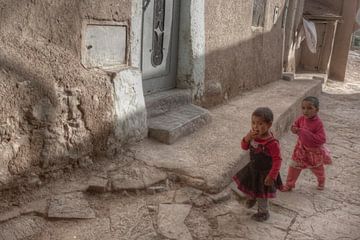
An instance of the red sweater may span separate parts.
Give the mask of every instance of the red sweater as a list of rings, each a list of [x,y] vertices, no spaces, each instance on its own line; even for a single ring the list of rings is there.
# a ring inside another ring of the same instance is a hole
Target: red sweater
[[[280,146],[278,142],[279,141],[269,141],[273,139],[272,135],[271,137],[264,139],[256,139],[252,140],[251,145],[252,143],[254,147],[254,143],[265,145],[266,143],[266,147],[268,150],[268,152],[272,159],[272,167],[268,175],[269,176],[274,180],[276,180],[277,176],[278,176],[281,165],[282,158],[281,157],[280,150]],[[250,143],[246,142],[244,138],[243,137],[241,144],[241,148],[245,150],[248,150],[250,146]]]
[[[316,116],[310,119],[305,117],[306,116],[301,116],[294,122],[293,126],[299,128],[298,135],[301,142],[305,147],[316,148],[322,146],[326,141],[326,135],[324,129],[323,124],[321,120],[318,116]]]

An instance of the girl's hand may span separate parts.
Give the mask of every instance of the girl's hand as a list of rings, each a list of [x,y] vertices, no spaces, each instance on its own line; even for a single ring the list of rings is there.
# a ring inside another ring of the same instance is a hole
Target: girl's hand
[[[244,137],[246,138],[244,138],[246,142],[250,142],[252,140],[256,137],[258,133],[256,131],[252,130],[250,130],[246,136]]]
[[[274,184],[274,180],[269,176],[266,176],[264,183],[266,186],[272,186]]]
[[[292,126],[291,129],[291,131],[293,134],[297,134],[299,132],[299,128],[298,127]]]

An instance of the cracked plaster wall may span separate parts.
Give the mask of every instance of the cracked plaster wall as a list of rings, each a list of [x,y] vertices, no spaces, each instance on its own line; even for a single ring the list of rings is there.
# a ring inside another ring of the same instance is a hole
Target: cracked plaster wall
[[[107,0],[103,1],[77,0],[28,0],[0,0],[0,156],[0,188],[11,182],[16,176],[27,174],[31,171],[55,170],[64,165],[76,164],[84,158],[92,157],[97,154],[106,153],[110,146],[119,143],[118,139],[109,140],[114,133],[116,122],[114,87],[111,77],[104,72],[97,69],[85,69],[80,63],[82,22],[89,19],[109,21],[128,22],[131,29],[132,0]],[[131,32],[131,40],[137,40]],[[129,52],[138,49],[134,45]],[[137,62],[135,58],[129,62]]]
[[[73,163],[86,156],[105,152],[117,144],[133,139],[137,140],[146,134],[146,124],[140,73],[142,0],[109,0],[101,1],[79,0],[32,0],[26,1],[0,0],[0,98],[10,100],[1,102],[0,126],[2,126],[1,143],[4,156],[0,162],[1,184],[11,176],[24,173],[32,166],[50,167],[59,163]],[[184,39],[180,40],[181,53],[179,59],[178,87],[192,87],[194,98],[204,105],[214,105],[238,94],[241,90],[254,87],[281,78],[281,61],[280,44],[282,40],[280,22],[272,23],[273,6],[278,5],[281,12],[285,0],[271,1],[267,8],[267,18],[263,32],[251,31],[251,3],[239,1],[221,1],[183,0],[181,16],[183,20],[190,14],[189,21],[181,21],[180,34]],[[137,69],[119,69],[115,75],[109,75],[97,69],[86,69],[80,64],[81,52],[82,22],[88,20],[127,22],[129,29],[129,65]]]

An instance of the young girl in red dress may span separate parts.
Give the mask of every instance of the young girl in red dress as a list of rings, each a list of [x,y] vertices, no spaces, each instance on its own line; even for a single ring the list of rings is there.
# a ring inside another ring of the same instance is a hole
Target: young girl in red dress
[[[273,136],[270,130],[273,120],[273,112],[268,108],[266,107],[256,108],[252,115],[251,124],[251,129],[247,135],[242,139],[241,146],[243,150],[250,150],[250,162],[236,174],[233,178],[239,190],[240,190],[249,196],[246,205],[249,208],[253,207],[258,202],[258,212],[252,216],[252,219],[259,221],[264,221],[269,218],[268,203],[268,198],[275,198],[276,188],[280,188],[282,184],[279,172],[281,165],[281,159],[279,143]]]
[[[303,169],[310,169],[317,178],[318,185],[316,189],[323,190],[325,185],[325,175],[324,164],[331,164],[331,159],[328,151],[324,146],[326,140],[326,136],[322,122],[318,115],[319,107],[319,100],[315,97],[311,96],[303,99],[302,104],[302,109],[303,115],[296,120],[291,128],[292,133],[297,134],[298,138],[292,157],[292,161],[289,166],[286,184],[282,189],[282,191],[291,191],[295,186],[296,181]]]

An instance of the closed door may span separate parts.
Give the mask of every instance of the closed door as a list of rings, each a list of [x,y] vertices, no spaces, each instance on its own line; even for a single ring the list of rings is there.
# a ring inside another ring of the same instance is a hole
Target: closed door
[[[326,23],[316,23],[315,26],[316,26],[317,36],[317,44],[316,53],[312,53],[308,48],[305,40],[303,41],[302,54],[302,64],[305,70],[320,72],[322,72],[321,64],[323,53],[326,38],[325,40],[324,36],[326,32]]]
[[[143,87],[145,95],[164,90],[175,88],[176,84],[177,61],[178,41],[178,35],[180,0],[144,0],[143,13],[143,26],[142,49],[142,67]]]

